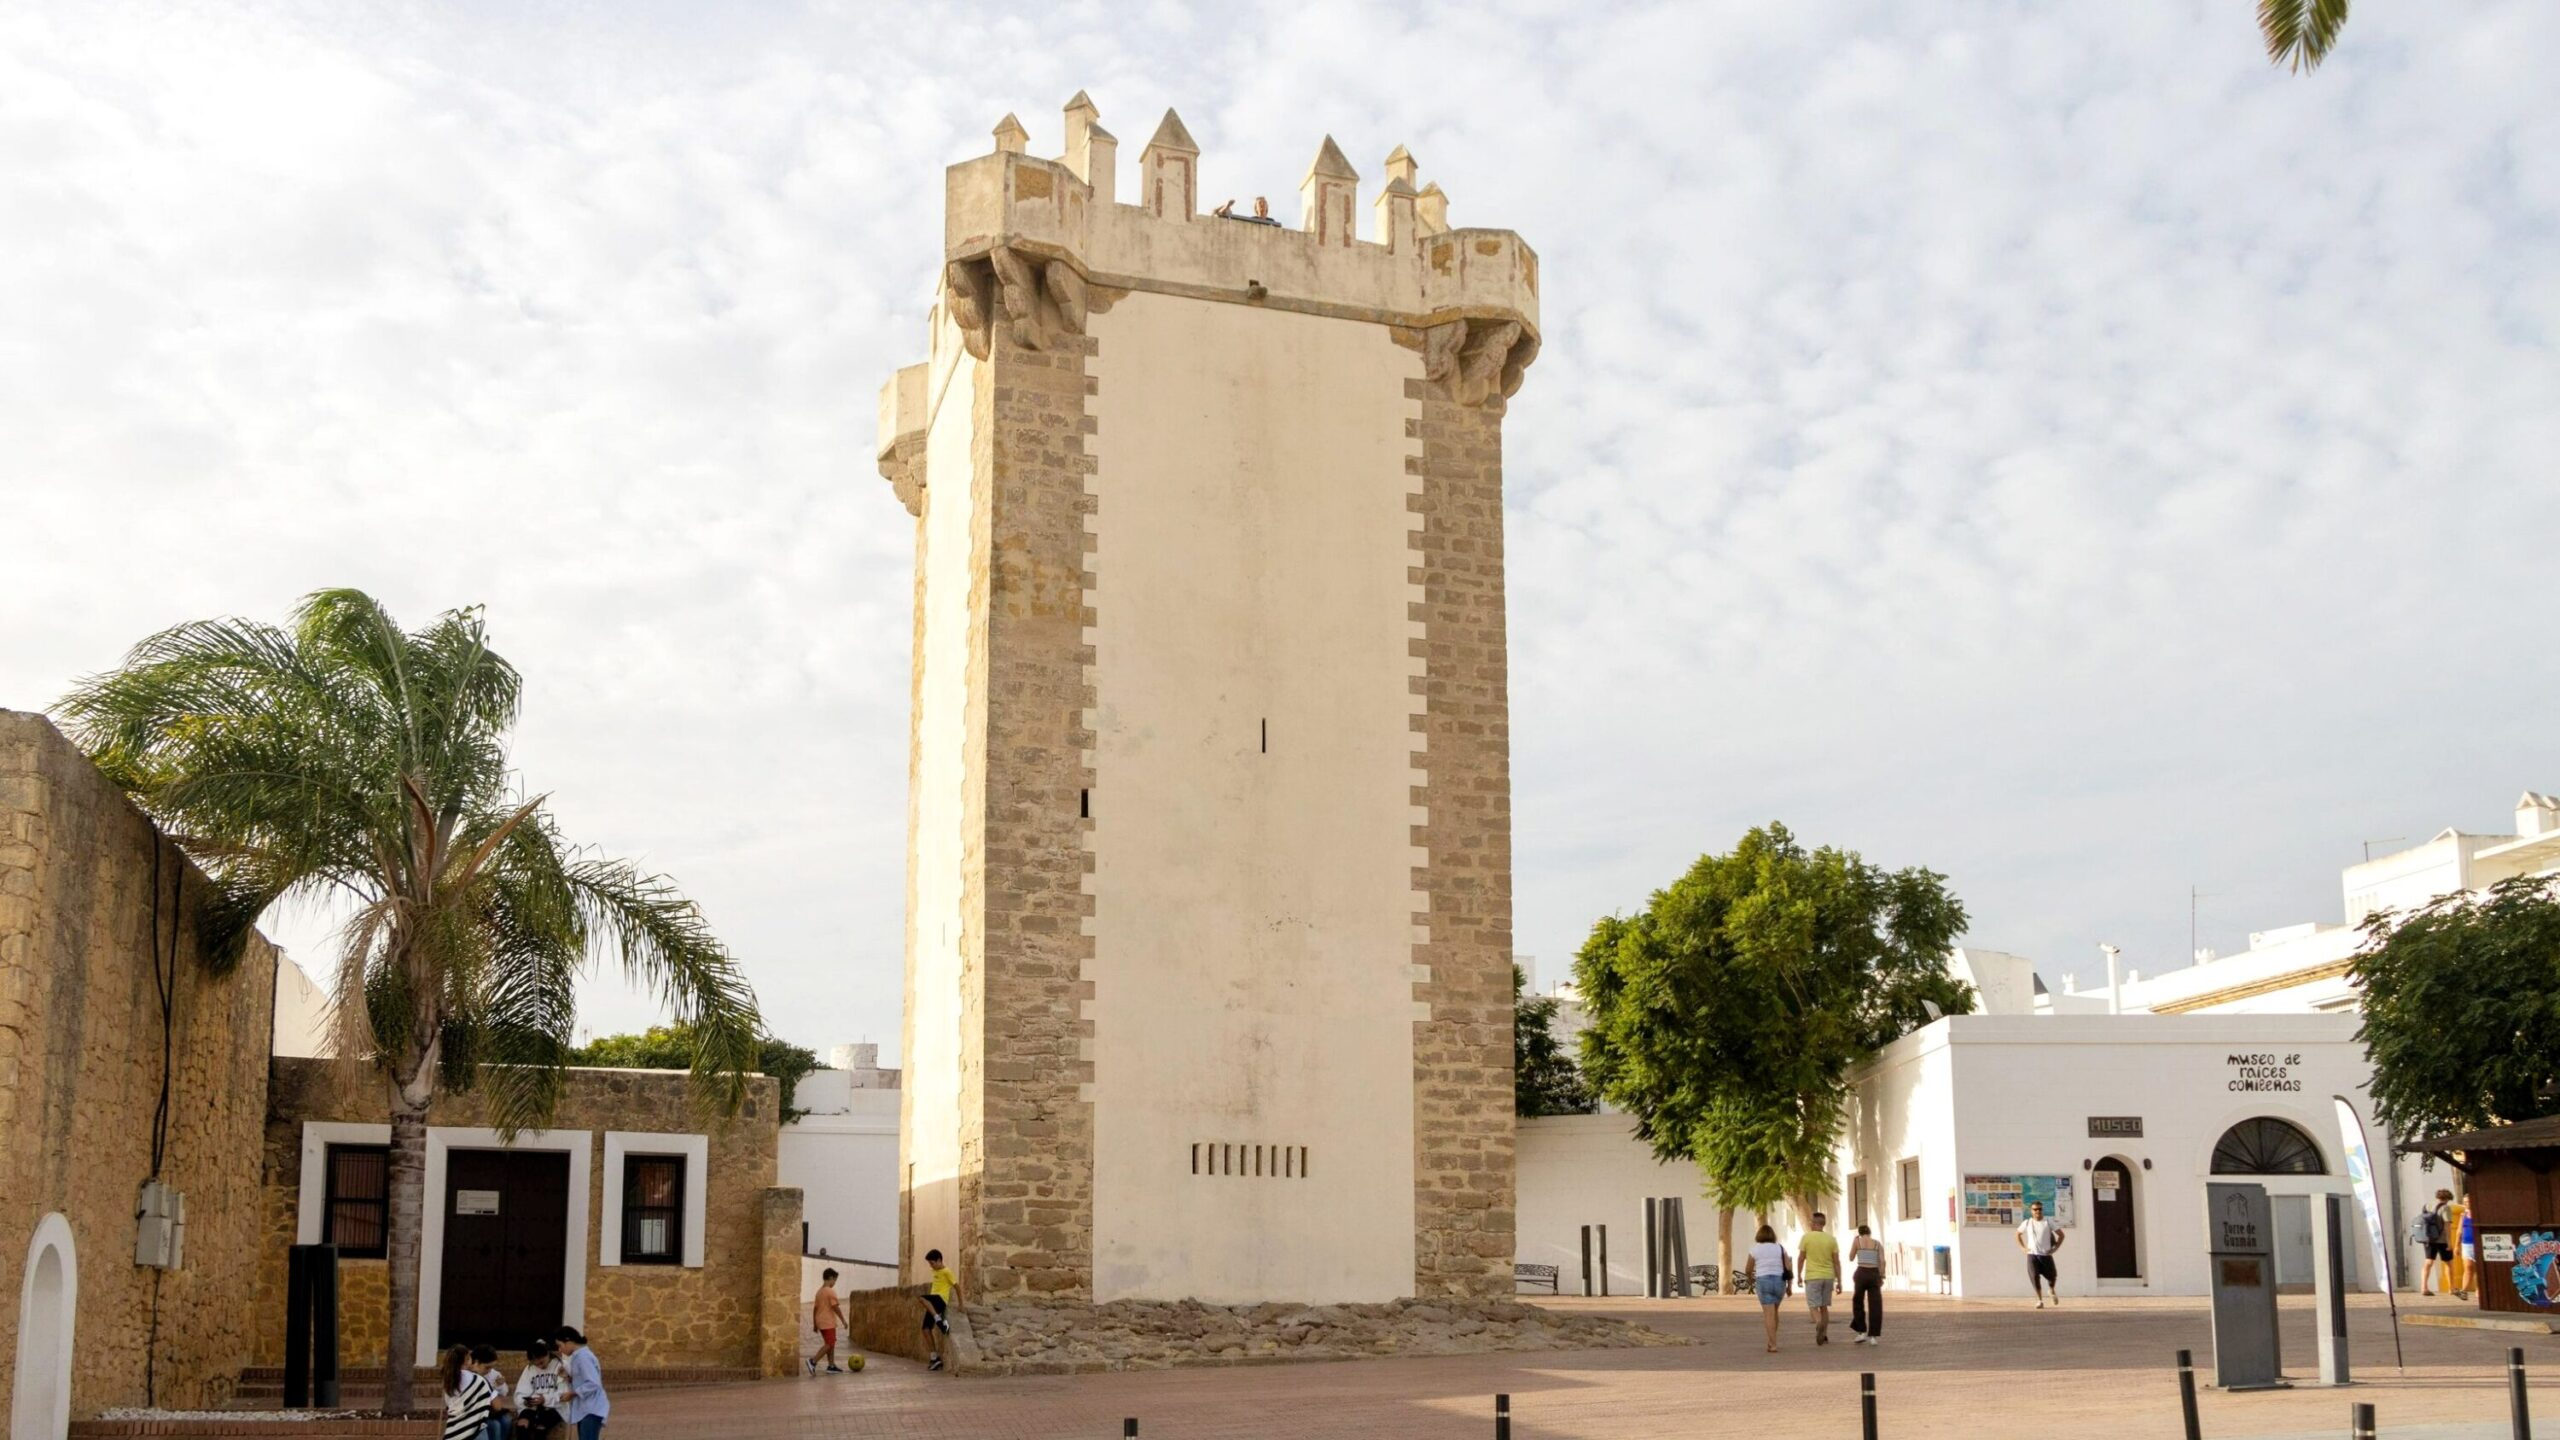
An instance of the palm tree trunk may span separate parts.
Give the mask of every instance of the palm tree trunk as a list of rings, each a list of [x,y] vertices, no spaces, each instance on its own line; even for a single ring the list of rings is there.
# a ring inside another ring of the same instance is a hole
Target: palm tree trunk
[[[427,1102],[414,1082],[394,1088],[389,1156],[388,1300],[389,1308],[383,1399],[384,1412],[396,1418],[407,1415],[414,1403],[427,1126]]]

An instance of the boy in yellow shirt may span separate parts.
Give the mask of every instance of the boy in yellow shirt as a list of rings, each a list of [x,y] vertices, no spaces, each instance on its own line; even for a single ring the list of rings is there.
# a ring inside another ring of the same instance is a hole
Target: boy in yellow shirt
[[[934,1248],[927,1252],[926,1259],[931,1269],[931,1287],[924,1299],[923,1328],[930,1351],[929,1370],[945,1369],[944,1338],[950,1333],[948,1318],[950,1307],[958,1301],[956,1277],[944,1266],[942,1252]]]

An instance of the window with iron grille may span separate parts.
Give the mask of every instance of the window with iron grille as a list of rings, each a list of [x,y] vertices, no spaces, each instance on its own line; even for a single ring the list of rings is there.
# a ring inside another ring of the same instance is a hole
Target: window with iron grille
[[[325,1150],[325,1186],[321,1241],[337,1246],[342,1258],[382,1258],[386,1255],[388,1200],[388,1147],[379,1145],[330,1145]]]
[[[678,1264],[682,1261],[685,1160],[679,1156],[629,1156],[625,1160],[622,1237],[622,1260],[630,1264]]]

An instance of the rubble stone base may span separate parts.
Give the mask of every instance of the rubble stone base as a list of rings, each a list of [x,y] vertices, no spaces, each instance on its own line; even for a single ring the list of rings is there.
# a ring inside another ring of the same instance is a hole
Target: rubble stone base
[[[963,1356],[963,1369],[982,1374],[1045,1374],[1468,1353],[1646,1347],[1690,1344],[1691,1340],[1608,1317],[1548,1310],[1514,1301],[1431,1298],[1374,1304],[1217,1306],[1196,1302],[1117,1301],[1100,1305],[1014,1300],[968,1308],[975,1352]]]

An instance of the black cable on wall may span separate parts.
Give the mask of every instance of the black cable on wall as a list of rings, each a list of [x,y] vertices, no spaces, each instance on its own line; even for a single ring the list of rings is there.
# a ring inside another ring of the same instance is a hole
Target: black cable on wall
[[[168,1131],[172,1112],[174,1051],[174,995],[178,972],[180,928],[183,922],[184,861],[181,856],[175,872],[165,953],[162,944],[162,850],[166,841],[154,825],[149,832],[151,847],[151,890],[149,951],[160,1015],[162,1062],[159,1091],[151,1127],[150,1181],[159,1181],[166,1159]],[[156,1406],[156,1365],[165,1269],[154,1266],[148,1338],[146,1344],[146,1405]]]

